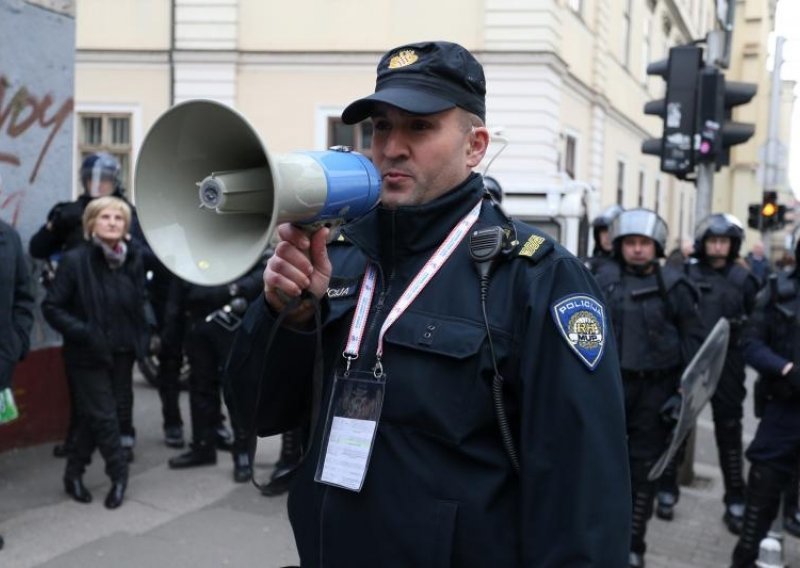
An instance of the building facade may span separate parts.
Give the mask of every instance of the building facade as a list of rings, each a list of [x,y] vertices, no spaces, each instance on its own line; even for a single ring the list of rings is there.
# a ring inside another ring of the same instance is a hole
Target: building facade
[[[368,11],[356,0],[310,0],[300,3],[251,0],[77,0],[76,165],[86,153],[102,148],[120,156],[128,186],[132,187],[132,166],[148,128],[170,105],[194,98],[212,98],[238,109],[254,126],[271,152],[320,149],[339,143],[366,150],[371,134],[369,124],[346,127],[338,115],[349,102],[373,90],[376,63],[386,48],[430,38],[456,41],[475,52],[487,73],[487,125],[495,135],[485,165],[505,189],[509,213],[542,224],[577,254],[586,252],[586,221],[610,203],[655,208],[668,222],[674,239],[693,234],[695,187],[660,172],[658,159],[641,154],[641,141],[660,134],[661,120],[643,115],[644,103],[663,95],[664,81],[646,74],[647,63],[666,57],[670,47],[703,38],[715,25],[715,0],[442,0],[438,2],[384,0],[370,4]],[[740,120],[765,121],[769,82],[766,67],[767,37],[774,24],[774,0],[738,1],[733,61],[727,78],[759,82],[759,94]],[[734,150],[732,169],[717,176],[714,205],[745,219],[750,198],[739,192],[751,183],[761,132],[759,127],[753,141]]]

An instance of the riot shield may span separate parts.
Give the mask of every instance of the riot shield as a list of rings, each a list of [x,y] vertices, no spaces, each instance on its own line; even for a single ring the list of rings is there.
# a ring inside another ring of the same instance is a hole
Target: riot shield
[[[671,434],[669,446],[651,469],[648,475],[650,482],[658,479],[693,427],[700,412],[713,395],[720,377],[726,356],[730,330],[729,322],[724,318],[720,318],[698,351],[681,376],[679,393],[680,405],[677,409],[677,418]]]

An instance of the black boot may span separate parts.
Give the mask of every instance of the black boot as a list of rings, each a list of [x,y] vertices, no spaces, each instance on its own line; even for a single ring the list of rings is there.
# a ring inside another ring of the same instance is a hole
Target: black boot
[[[648,519],[652,516],[654,499],[653,491],[654,487],[645,487],[638,490],[634,490],[633,497],[633,504],[631,528],[631,548],[629,558],[629,566],[632,568],[641,568],[645,566],[644,559],[644,555],[646,550],[645,537]]]
[[[783,522],[783,526],[786,532],[796,537],[800,537],[800,512],[798,509],[798,491],[800,488],[800,479],[799,472],[795,472],[790,482],[783,495],[783,511],[784,517]]]
[[[742,430],[741,422],[736,419],[720,420],[715,426],[715,435],[717,444],[720,467],[722,471],[725,490],[724,500],[725,506],[723,521],[731,533],[737,535],[741,534],[745,505],[745,487],[743,471],[742,440],[741,442]]]
[[[173,448],[180,449],[184,447],[185,445],[183,430],[182,426],[168,426],[164,427],[164,441],[166,446]]]
[[[302,447],[303,429],[299,428],[282,434],[282,445],[279,459],[270,477],[270,482],[261,488],[261,493],[265,496],[271,497],[279,495],[288,491],[293,475],[300,463],[302,458]]]
[[[676,494],[666,491],[659,491],[656,496],[656,508],[655,512],[657,517],[666,521],[671,521],[674,517],[674,508],[678,499]]]
[[[221,422],[215,429],[216,443],[216,449],[221,451],[232,452],[234,439],[231,431]]]
[[[127,486],[127,480],[123,479],[121,480],[113,481],[104,503],[107,509],[116,509],[122,504]]]
[[[234,468],[233,476],[236,483],[243,483],[249,481],[253,475],[252,461],[248,452],[234,452],[233,456]]]
[[[87,504],[92,501],[92,496],[88,489],[84,485],[81,477],[67,477],[65,476],[63,480],[65,492],[73,498],[77,502]]]
[[[168,466],[173,469],[181,469],[199,466],[210,465],[216,464],[217,459],[215,447],[205,444],[192,444],[191,449],[187,452],[173,458],[168,461]]]
[[[745,510],[743,520],[741,534],[733,553],[732,568],[749,568],[753,566],[758,556],[760,543],[767,533],[777,513],[780,501],[780,493],[788,481],[790,476],[762,463],[754,462],[751,467],[749,476]]]

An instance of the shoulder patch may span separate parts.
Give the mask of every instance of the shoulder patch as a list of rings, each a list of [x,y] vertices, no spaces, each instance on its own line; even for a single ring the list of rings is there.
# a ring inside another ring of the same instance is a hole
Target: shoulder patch
[[[540,235],[533,234],[526,240],[518,250],[517,256],[521,257],[525,257],[535,262],[545,255],[553,249],[553,244],[546,238]]]
[[[566,297],[554,303],[551,309],[553,319],[560,333],[572,350],[585,365],[591,370],[595,369],[602,357],[606,340],[606,326],[605,307],[597,300],[589,295],[574,294]]]

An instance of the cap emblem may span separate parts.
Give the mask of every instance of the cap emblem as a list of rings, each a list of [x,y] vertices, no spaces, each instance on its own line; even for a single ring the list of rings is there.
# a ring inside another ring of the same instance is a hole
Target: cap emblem
[[[407,49],[399,52],[390,59],[388,66],[389,69],[395,69],[407,66],[416,62],[419,58],[413,49]]]

